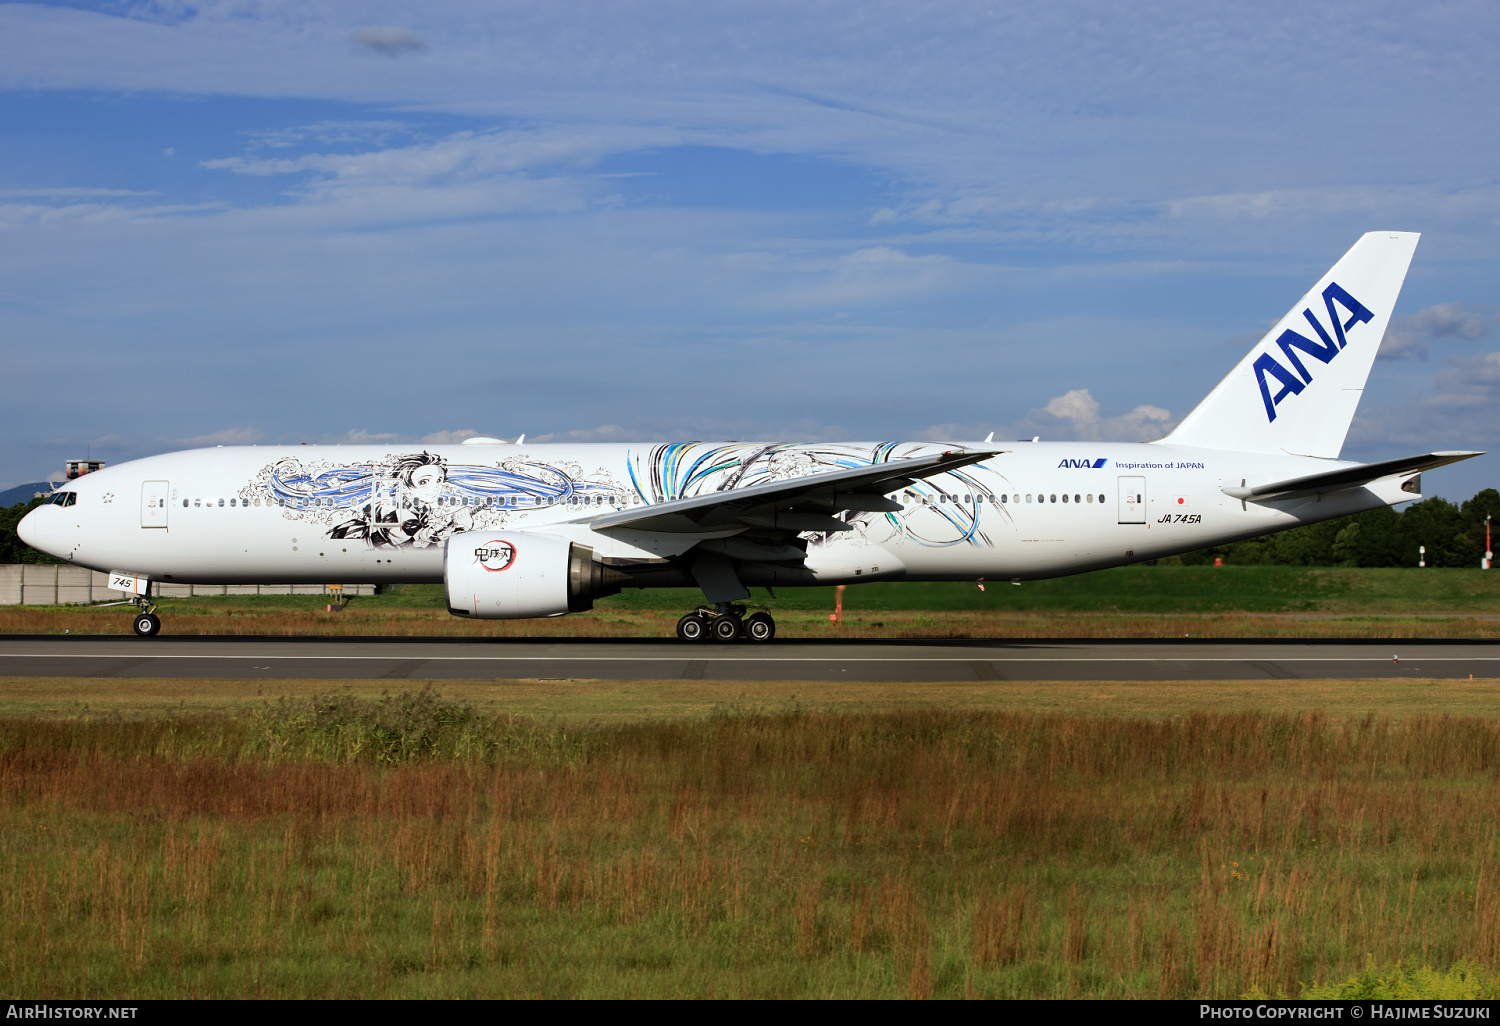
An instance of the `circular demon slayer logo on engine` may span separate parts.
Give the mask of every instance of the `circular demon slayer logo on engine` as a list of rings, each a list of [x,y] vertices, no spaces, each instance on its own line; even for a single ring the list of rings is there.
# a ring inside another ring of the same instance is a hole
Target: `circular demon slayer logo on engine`
[[[516,549],[511,543],[499,539],[486,542],[474,550],[475,561],[490,572],[506,571],[514,562],[516,557]]]

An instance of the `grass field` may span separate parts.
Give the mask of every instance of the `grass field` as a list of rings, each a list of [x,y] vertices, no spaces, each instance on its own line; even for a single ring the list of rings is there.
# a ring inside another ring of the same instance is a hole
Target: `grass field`
[[[1232,996],[1256,989],[1273,994],[1355,975],[1368,963],[1500,966],[1500,729],[1494,681],[843,685],[688,682],[445,682],[444,690],[379,700],[381,681],[318,695],[319,682],[276,682],[272,701],[264,683],[0,679],[0,991],[31,996],[767,996]]]
[[[1016,586],[991,581],[982,592],[973,584],[885,583],[846,588],[842,626],[827,622],[834,605],[833,588],[786,589],[774,600],[759,589],[751,604],[775,612],[780,633],[786,637],[987,638],[1136,637],[1500,637],[1500,577],[1475,570],[1321,569],[1270,567],[1141,566]],[[160,604],[166,632],[179,634],[246,635],[434,635],[514,637],[666,637],[672,634],[678,616],[701,603],[701,594],[691,589],[632,591],[604,599],[590,612],[553,619],[473,622],[448,615],[440,585],[407,585],[390,594],[357,599],[343,612],[327,612],[328,599],[316,596],[227,597],[166,600]],[[9,607],[0,607],[0,633],[129,633],[127,607]]]
[[[490,716],[526,716],[538,722],[567,725],[701,719],[729,713],[799,710],[831,714],[899,713],[927,711],[1036,712],[1069,716],[1180,717],[1195,712],[1233,713],[1270,711],[1291,715],[1362,716],[1373,709],[1392,718],[1428,714],[1483,717],[1500,715],[1500,680],[1372,679],[1359,680],[875,682],[555,679],[400,681],[399,688],[440,687],[444,695]],[[374,701],[391,692],[393,681],[378,679],[331,682],[319,679],[255,681],[241,679],[0,677],[0,717],[79,721],[107,718],[189,719],[206,715],[245,718],[276,697],[307,699],[330,691]]]

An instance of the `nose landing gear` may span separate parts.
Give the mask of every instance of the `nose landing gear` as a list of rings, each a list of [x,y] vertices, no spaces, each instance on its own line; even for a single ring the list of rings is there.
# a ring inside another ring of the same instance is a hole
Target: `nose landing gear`
[[[131,601],[135,604],[138,610],[132,624],[133,634],[138,637],[147,638],[158,636],[161,628],[161,619],[155,614],[156,607],[152,599],[150,582],[147,581],[143,593],[133,597]]]
[[[775,622],[769,613],[759,611],[746,617],[744,606],[721,602],[717,608],[702,607],[684,616],[678,621],[676,632],[679,639],[691,642],[711,640],[725,643],[743,640],[758,643],[765,643],[774,639],[776,631]]]

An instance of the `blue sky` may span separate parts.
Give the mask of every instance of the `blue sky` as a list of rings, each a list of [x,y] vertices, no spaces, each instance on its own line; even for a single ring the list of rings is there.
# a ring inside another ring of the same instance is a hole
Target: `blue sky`
[[[1396,228],[1425,234],[1345,454],[1358,459],[1494,445],[1500,398],[1499,10],[1477,3],[834,3],[119,3],[0,4],[0,434],[0,486],[42,478],[85,451],[112,461],[214,442],[448,440],[473,432],[560,439],[1012,437],[1149,439],[1180,418],[1363,231]],[[1428,475],[1428,491],[1459,499],[1500,480],[1489,457]]]

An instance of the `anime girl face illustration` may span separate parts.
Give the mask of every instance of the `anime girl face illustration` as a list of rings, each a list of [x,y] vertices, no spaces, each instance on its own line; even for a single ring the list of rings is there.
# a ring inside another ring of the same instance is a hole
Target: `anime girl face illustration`
[[[424,451],[418,454],[410,454],[400,457],[391,470],[398,484],[398,492],[402,500],[414,499],[419,505],[436,506],[447,478],[447,471],[441,457]],[[401,505],[409,505],[413,503],[398,500]]]
[[[377,503],[365,506],[356,519],[335,526],[330,533],[331,538],[364,538],[377,548],[415,547],[426,548],[441,544],[448,535],[472,529],[472,517],[468,510],[460,509],[445,516],[439,504],[447,478],[447,470],[440,456],[425,452],[401,456],[392,467],[395,487]]]
[[[326,526],[330,539],[360,539],[379,549],[439,547],[454,534],[504,523],[534,508],[550,506],[566,496],[613,497],[624,490],[601,469],[588,478],[575,463],[556,466],[511,458],[491,465],[464,463],[450,465],[444,456],[424,451],[390,454],[373,461],[338,465],[323,461],[308,463],[296,457],[285,457],[262,469],[257,480],[242,490],[240,497],[246,503],[262,497],[282,508],[287,518]]]
[[[435,505],[441,493],[442,487],[446,481],[446,473],[443,468],[435,466],[417,468],[402,478],[410,494],[419,500],[430,505]]]

